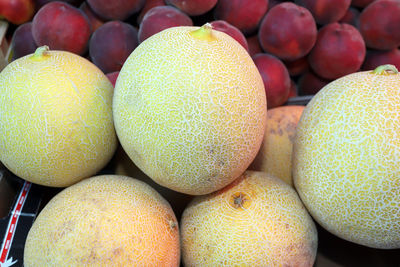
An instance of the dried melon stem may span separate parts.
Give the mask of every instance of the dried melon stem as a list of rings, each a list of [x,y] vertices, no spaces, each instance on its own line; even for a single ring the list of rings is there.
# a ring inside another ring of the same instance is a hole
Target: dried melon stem
[[[236,209],[245,209],[249,207],[250,203],[250,199],[245,193],[241,192],[235,192],[231,197],[230,201],[230,205]]]
[[[372,72],[375,74],[381,75],[390,74],[398,74],[399,72],[395,66],[390,64],[387,64],[379,66]]]
[[[46,45],[42,46],[41,46],[36,49],[34,53],[31,57],[32,60],[43,60],[48,53],[46,53],[50,50],[48,46]]]
[[[213,26],[209,23],[206,23],[198,29],[195,30],[190,32],[190,34],[194,37],[198,39],[209,41],[212,41],[216,39],[213,34],[212,27]]]
[[[169,220],[169,225],[171,229],[174,229],[177,225],[175,221],[171,220]]]

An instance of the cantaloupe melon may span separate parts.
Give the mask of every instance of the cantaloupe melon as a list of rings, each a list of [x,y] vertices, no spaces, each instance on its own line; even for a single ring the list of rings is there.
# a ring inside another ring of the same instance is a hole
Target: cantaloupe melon
[[[35,53],[18,59],[10,63],[0,74],[0,160],[8,169],[21,178],[41,185],[61,187],[68,186],[82,179],[93,175],[106,165],[111,158],[116,148],[117,140],[114,128],[112,114],[112,102],[113,86],[104,74],[96,66],[86,59],[70,52],[62,51],[49,51],[47,47],[40,47]]]
[[[179,266],[180,254],[179,227],[174,213],[168,202],[155,190],[145,183],[131,177],[115,175],[102,175],[86,179],[63,190],[49,201],[37,217],[28,234],[24,250],[24,267],[58,266],[62,267],[85,266]]]
[[[295,186],[301,198],[312,215],[325,229],[346,240],[369,247],[389,249],[400,248],[400,109],[400,75],[393,66],[380,66],[376,70],[353,73],[331,82],[315,95],[306,107],[297,127],[293,153],[293,177]]]
[[[116,131],[122,147],[137,166],[158,183],[173,190],[188,194],[206,194],[224,187],[244,172],[256,155],[261,143],[265,128],[266,114],[266,98],[263,82],[257,68],[248,53],[240,44],[227,34],[212,29],[210,24],[199,27],[172,27],[156,34],[147,39],[136,48],[124,63],[116,83],[113,101],[113,111]]]
[[[281,179],[293,187],[292,170],[292,156],[294,137],[295,137],[297,124],[305,107],[301,105],[287,105],[273,108],[268,110],[267,119],[267,123],[263,141],[257,156],[249,167],[250,170],[266,172]]]
[[[299,266],[312,267],[316,257],[318,237],[315,225],[293,187],[279,179],[264,172],[247,171],[228,186],[214,193],[203,196],[196,196],[184,211],[181,220],[181,232],[182,260],[185,266]]]

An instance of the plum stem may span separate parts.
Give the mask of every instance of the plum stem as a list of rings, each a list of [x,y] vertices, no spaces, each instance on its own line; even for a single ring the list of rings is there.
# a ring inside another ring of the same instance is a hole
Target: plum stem
[[[386,65],[381,65],[376,68],[373,72],[375,74],[381,75],[386,74],[389,72],[391,72],[395,74],[398,74],[399,72],[395,66],[390,64],[384,64]]]
[[[211,41],[215,39],[215,38],[212,33],[212,26],[210,23],[206,23],[198,29],[195,30],[190,32],[191,35],[196,38],[204,40]]]

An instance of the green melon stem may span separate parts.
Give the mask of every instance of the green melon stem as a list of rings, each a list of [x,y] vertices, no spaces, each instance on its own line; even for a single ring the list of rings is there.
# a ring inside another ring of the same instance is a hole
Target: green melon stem
[[[198,29],[191,31],[190,34],[194,37],[198,39],[204,40],[211,41],[215,39],[214,34],[213,36],[212,26],[210,23],[206,23]]]
[[[49,48],[47,45],[43,45],[45,46],[41,46],[37,48],[32,56],[33,59],[39,59],[43,58],[50,49]]]
[[[398,74],[399,72],[395,66],[390,64],[387,64],[379,66],[372,72],[375,74],[381,75],[390,73],[390,72],[394,74]]]

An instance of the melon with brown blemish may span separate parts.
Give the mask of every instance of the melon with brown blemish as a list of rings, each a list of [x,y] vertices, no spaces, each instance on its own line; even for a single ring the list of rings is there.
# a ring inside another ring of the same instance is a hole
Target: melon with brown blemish
[[[184,211],[181,221],[181,232],[182,262],[186,266],[313,266],[316,256],[318,239],[316,227],[311,217],[303,205],[294,188],[277,178],[263,172],[246,171],[242,176],[226,187],[214,193],[195,197]]]

